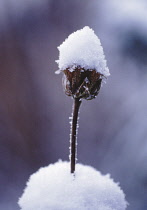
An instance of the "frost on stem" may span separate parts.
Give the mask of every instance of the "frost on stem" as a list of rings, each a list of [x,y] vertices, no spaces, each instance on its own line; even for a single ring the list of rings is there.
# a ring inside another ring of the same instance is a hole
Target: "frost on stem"
[[[77,98],[75,100],[74,98],[73,110],[71,122],[70,137],[70,157],[69,155],[70,163],[70,169],[71,173],[74,173],[75,172],[75,168],[77,157],[77,137],[78,121],[78,117],[79,109],[81,104],[81,100]]]
[[[110,75],[109,70],[107,66],[103,50],[101,43],[99,39],[96,35],[93,30],[87,26],[73,33],[58,47],[59,51],[59,60],[55,61],[58,63],[59,69],[56,73],[64,72],[63,81],[63,85],[66,95],[73,97],[74,101],[70,136],[70,155],[71,169],[71,173],[74,173],[75,169],[75,165],[77,157],[76,153],[77,151],[76,145],[77,143],[77,127],[78,114],[82,98],[83,99],[90,100],[96,98],[99,92],[101,86],[102,80],[106,78]]]

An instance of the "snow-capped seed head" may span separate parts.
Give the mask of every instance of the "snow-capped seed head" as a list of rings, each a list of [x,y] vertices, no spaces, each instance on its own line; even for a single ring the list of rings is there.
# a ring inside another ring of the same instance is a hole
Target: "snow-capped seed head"
[[[110,75],[109,70],[107,66],[102,46],[99,39],[96,35],[93,30],[87,26],[73,33],[58,47],[59,51],[59,60],[57,61],[59,69],[56,73],[64,72],[63,84],[65,92],[68,96],[72,96],[74,98],[83,98],[89,100],[93,99],[98,95],[101,85],[102,79]]]

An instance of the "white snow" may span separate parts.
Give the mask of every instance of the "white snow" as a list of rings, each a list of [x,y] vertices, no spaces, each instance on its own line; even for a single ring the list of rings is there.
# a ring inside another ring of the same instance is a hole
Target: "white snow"
[[[109,175],[103,175],[90,166],[85,166],[81,164],[76,164],[76,169],[75,178],[70,172],[70,167],[69,162],[65,162],[59,161],[58,163],[52,164],[47,167],[42,168],[37,172],[31,176],[27,184],[27,186],[23,194],[18,203],[22,210],[125,210],[127,205],[123,191],[120,188],[110,177]]]
[[[89,70],[93,69],[102,74],[106,77],[110,75],[105,58],[103,50],[103,48],[99,39],[96,35],[92,29],[87,26],[84,27],[84,28],[75,32],[68,36],[68,38],[58,47],[59,53],[59,60],[55,61],[58,63],[59,68],[59,72],[68,68],[72,71],[78,66],[79,66],[85,69],[85,70]]]

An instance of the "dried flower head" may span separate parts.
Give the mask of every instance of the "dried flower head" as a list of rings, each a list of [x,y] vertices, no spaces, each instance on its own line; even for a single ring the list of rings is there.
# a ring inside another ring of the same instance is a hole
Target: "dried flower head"
[[[110,75],[109,70],[107,66],[102,46],[99,39],[96,35],[93,30],[87,26],[73,33],[58,47],[59,51],[59,60],[55,61],[59,64],[59,69],[56,73],[64,72],[63,83],[65,92],[68,96],[72,96],[74,98],[85,99],[90,100],[94,98],[98,95],[101,85],[103,79]]]
[[[94,98],[98,95],[101,85],[102,79],[102,75],[95,70],[85,70],[85,69],[78,66],[75,70],[71,72],[67,67],[67,69],[62,72],[64,72],[63,81],[63,85],[66,95],[71,96],[74,98],[77,98],[90,100]]]

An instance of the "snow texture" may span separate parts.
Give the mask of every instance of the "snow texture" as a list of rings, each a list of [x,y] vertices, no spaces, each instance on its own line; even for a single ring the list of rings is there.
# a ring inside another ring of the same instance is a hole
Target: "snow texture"
[[[76,169],[75,178],[70,172],[70,167],[69,162],[65,162],[59,161],[58,163],[52,164],[47,167],[42,168],[37,172],[31,176],[27,184],[27,186],[23,194],[18,203],[22,210],[126,210],[127,205],[123,191],[120,188],[108,175],[103,175],[90,166],[85,166],[81,164],[76,164]]]
[[[92,29],[87,26],[84,27],[84,28],[73,33],[58,47],[59,53],[59,60],[55,61],[57,62],[59,67],[59,71],[56,72],[59,73],[67,68],[71,71],[75,71],[74,70],[78,65],[86,70],[95,70],[100,73],[106,77],[110,75],[109,70],[107,66],[102,46],[101,47],[101,42]]]

